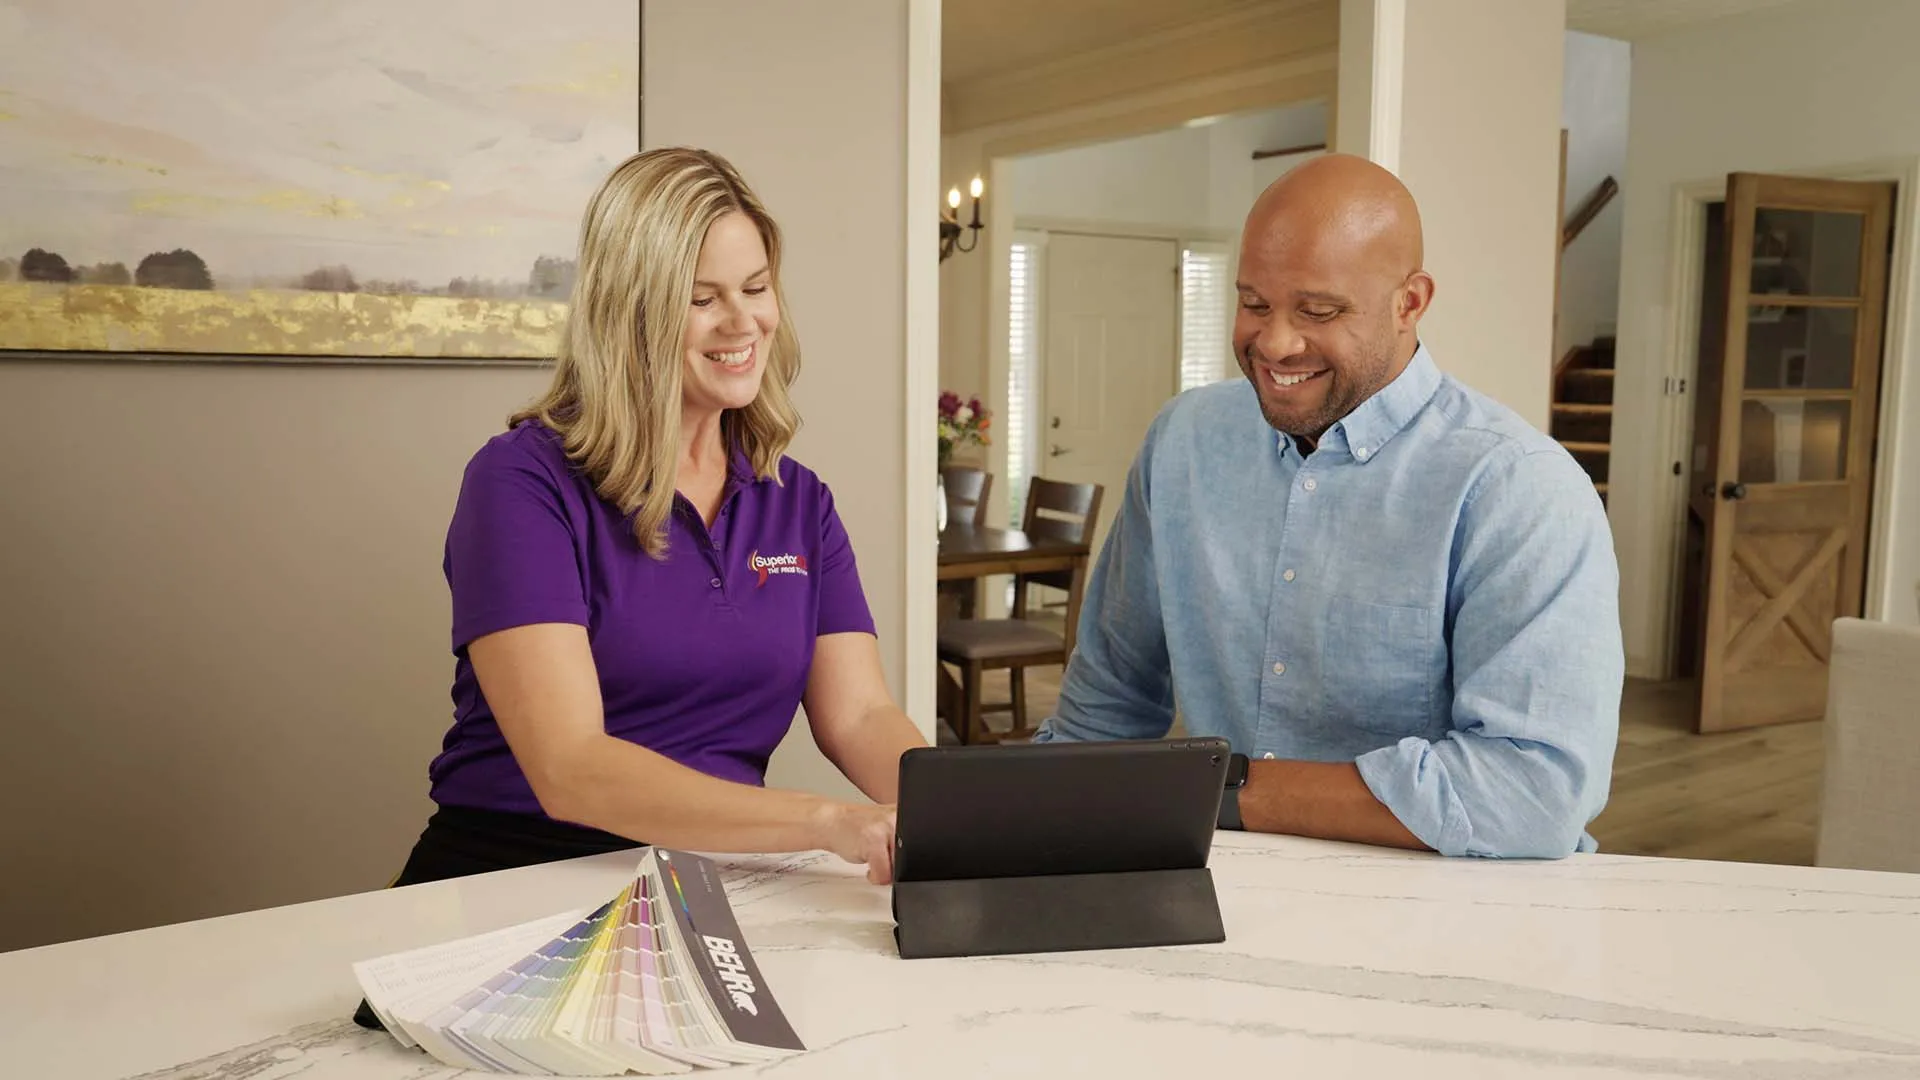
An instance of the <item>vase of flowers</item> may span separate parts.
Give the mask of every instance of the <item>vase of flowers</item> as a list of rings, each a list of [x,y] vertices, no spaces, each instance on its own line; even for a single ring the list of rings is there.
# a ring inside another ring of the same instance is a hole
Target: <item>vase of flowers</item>
[[[938,530],[944,531],[949,520],[943,472],[951,462],[956,448],[969,445],[985,446],[989,444],[988,430],[990,418],[976,396],[965,400],[951,391],[942,391],[938,404],[938,463],[940,472],[937,478],[936,513]]]
[[[938,462],[942,471],[950,463],[956,449],[969,445],[985,446],[991,444],[987,433],[991,419],[976,396],[965,400],[951,391],[942,391],[939,400],[938,434],[939,438]]]

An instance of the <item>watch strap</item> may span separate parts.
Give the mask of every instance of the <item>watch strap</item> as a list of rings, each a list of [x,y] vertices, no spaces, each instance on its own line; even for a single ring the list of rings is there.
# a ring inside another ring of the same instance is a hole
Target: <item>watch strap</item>
[[[1244,828],[1240,807],[1240,793],[1246,782],[1249,768],[1249,760],[1245,754],[1233,753],[1230,758],[1228,780],[1223,789],[1217,825],[1219,829],[1240,830]]]

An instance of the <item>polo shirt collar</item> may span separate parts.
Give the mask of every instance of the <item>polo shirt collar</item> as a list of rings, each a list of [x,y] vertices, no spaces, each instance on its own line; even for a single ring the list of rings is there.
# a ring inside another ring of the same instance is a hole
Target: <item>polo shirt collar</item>
[[[1406,367],[1395,379],[1327,430],[1317,445],[1347,451],[1356,462],[1366,464],[1426,406],[1440,386],[1442,375],[1425,345],[1421,343]],[[1291,448],[1298,450],[1290,436],[1280,435],[1279,449],[1283,458]]]

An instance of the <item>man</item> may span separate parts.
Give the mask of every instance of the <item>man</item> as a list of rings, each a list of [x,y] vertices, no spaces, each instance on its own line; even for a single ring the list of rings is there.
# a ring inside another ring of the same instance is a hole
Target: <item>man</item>
[[[1585,828],[1606,801],[1624,664],[1617,606],[1617,568],[1605,515],[1592,483],[1564,449],[1507,409],[1440,372],[1416,333],[1434,295],[1414,199],[1392,174],[1360,158],[1328,155],[1294,169],[1261,194],[1245,223],[1233,347],[1245,378],[1183,394],[1161,410],[1136,460],[1088,595],[1057,710],[1036,741],[1164,737],[1178,708],[1190,733],[1230,739],[1245,780],[1222,801],[1223,826],[1483,856],[1552,858],[1595,847]]]

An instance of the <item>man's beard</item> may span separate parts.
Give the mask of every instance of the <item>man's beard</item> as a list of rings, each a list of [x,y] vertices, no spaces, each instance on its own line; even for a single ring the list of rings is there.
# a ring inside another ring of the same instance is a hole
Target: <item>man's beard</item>
[[[1329,380],[1326,393],[1316,407],[1304,412],[1297,409],[1283,411],[1272,404],[1260,389],[1259,380],[1267,378],[1252,361],[1243,356],[1243,371],[1255,385],[1256,395],[1263,417],[1275,430],[1288,435],[1317,442],[1321,435],[1386,385],[1385,373],[1390,369],[1391,355],[1390,347],[1372,350],[1359,367],[1329,364],[1323,357],[1311,357],[1326,372],[1318,378]]]

